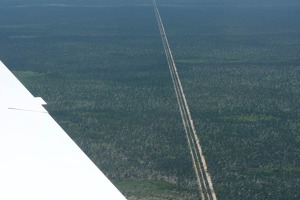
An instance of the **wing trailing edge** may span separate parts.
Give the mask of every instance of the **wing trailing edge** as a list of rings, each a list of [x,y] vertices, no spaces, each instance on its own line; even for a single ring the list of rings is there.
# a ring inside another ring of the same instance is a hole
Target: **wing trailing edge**
[[[7,68],[0,60],[0,164],[0,199],[11,200],[29,199],[32,200],[93,200],[108,199],[126,199],[118,190],[73,141],[48,113],[46,109],[42,106],[46,104],[41,98],[35,98]]]

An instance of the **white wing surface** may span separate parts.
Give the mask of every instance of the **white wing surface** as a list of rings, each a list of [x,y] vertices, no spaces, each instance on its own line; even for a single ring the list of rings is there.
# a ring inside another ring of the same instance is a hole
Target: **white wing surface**
[[[72,140],[54,120],[43,107],[45,103],[41,98],[34,98],[31,94],[5,66],[0,60],[0,200],[77,200],[126,199]]]

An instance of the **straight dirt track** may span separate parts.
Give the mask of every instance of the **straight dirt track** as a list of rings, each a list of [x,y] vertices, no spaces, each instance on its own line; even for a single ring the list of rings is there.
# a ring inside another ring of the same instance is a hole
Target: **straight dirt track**
[[[181,83],[174,60],[172,54],[165,31],[156,2],[155,0],[152,0],[155,14],[157,21],[165,52],[168,64],[174,87],[180,112],[182,119],[188,143],[189,148],[193,163],[193,166],[195,171],[200,193],[202,199],[209,199],[217,200],[216,196],[211,179],[210,175],[208,172],[206,163],[198,137],[196,133],[191,115]]]

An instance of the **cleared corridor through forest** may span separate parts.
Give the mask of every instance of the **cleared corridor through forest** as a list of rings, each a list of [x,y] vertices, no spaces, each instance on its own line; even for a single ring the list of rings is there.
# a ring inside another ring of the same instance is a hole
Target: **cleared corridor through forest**
[[[172,54],[168,41],[164,28],[157,5],[155,0],[152,0],[155,14],[157,21],[165,52],[168,64],[174,87],[184,128],[186,135],[189,148],[197,180],[200,193],[202,199],[217,200],[216,196],[211,179],[210,175],[208,172],[206,163],[204,155],[203,155],[201,146],[197,135],[186,99],[177,70]]]

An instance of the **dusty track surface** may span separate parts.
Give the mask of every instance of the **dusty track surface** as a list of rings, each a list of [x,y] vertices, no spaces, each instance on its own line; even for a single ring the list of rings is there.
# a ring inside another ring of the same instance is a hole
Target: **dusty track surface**
[[[164,48],[167,60],[173,83],[177,99],[178,104],[184,127],[188,143],[189,148],[193,163],[193,165],[196,175],[200,193],[202,199],[208,199],[217,200],[216,196],[211,179],[210,175],[208,172],[206,163],[198,137],[196,133],[191,115],[181,83],[173,57],[164,28],[157,6],[156,1],[152,0],[155,13],[158,25]]]

